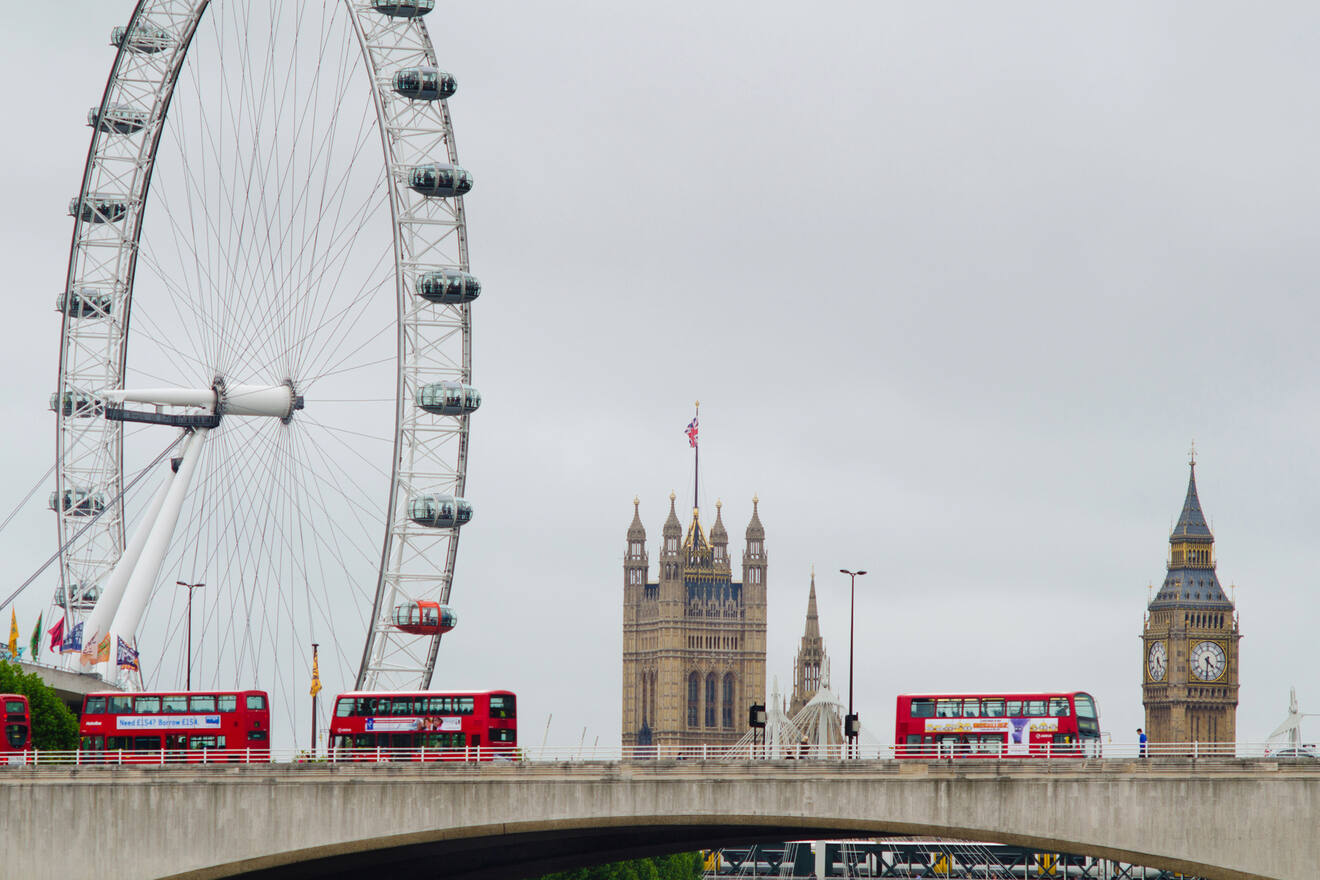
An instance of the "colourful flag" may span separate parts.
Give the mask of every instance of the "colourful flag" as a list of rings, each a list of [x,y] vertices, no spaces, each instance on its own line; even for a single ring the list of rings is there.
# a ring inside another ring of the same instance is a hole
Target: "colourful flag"
[[[95,663],[108,662],[110,658],[110,635],[108,632],[96,647]]]
[[[50,639],[50,644],[49,649],[53,652],[62,652],[65,623],[65,621],[62,615],[48,632]]]
[[[60,650],[60,654],[77,653],[81,652],[82,647],[83,623],[79,622],[72,629],[63,640]]]
[[[316,655],[314,652],[313,661],[313,668],[312,681],[310,691],[310,695],[314,697],[321,691],[322,687],[321,681],[319,675],[319,663]]]
[[[11,625],[8,643],[8,649],[10,657],[17,657],[18,653],[18,649],[19,631],[17,623],[15,610],[11,608]]]
[[[694,417],[687,427],[686,432],[691,447],[697,447],[698,443],[698,418]]]
[[[133,670],[139,670],[139,656],[138,652],[124,642],[122,638],[117,638],[117,666],[121,668],[125,668]]]
[[[30,649],[30,656],[34,662],[38,659],[40,644],[40,638],[42,627],[42,622],[43,614],[39,614],[38,620],[32,634],[29,645]]]

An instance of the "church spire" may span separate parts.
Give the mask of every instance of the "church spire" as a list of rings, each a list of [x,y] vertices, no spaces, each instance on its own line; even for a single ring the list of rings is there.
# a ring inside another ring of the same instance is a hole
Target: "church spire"
[[[1189,464],[1189,480],[1182,510],[1169,538],[1170,547],[1165,581],[1148,607],[1153,609],[1171,606],[1229,608],[1233,607],[1218,580],[1216,573],[1214,537],[1207,523],[1198,495],[1195,470],[1195,454],[1194,447]]]
[[[804,635],[804,642],[810,640],[818,640],[820,636],[814,566],[811,575],[808,605],[806,619],[806,625]]]
[[[1171,543],[1183,540],[1191,540],[1203,543],[1213,541],[1213,537],[1202,510],[1197,490],[1195,475],[1195,455],[1194,448],[1189,465],[1189,481],[1182,512],[1170,538]]]

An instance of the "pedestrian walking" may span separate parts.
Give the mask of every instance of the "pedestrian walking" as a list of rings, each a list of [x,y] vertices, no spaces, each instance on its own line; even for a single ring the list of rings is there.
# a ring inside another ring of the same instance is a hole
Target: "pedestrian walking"
[[[1139,749],[1139,756],[1143,758],[1147,757],[1147,736],[1141,728],[1137,729]]]

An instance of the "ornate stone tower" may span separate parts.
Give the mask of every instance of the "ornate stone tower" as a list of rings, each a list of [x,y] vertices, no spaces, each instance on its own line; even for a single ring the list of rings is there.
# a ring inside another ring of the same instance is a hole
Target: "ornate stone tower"
[[[789,717],[795,716],[822,687],[828,662],[823,640],[820,634],[816,593],[813,568],[811,578],[805,628],[794,663],[794,684],[788,710]]]
[[[649,582],[645,538],[636,500],[633,523],[629,526],[624,564],[622,741],[625,746],[658,745],[734,744],[747,730],[748,708],[765,700],[766,570],[764,535],[754,498],[752,518],[747,530],[741,583],[732,581],[727,532],[722,522],[722,504],[718,501],[716,519],[707,538],[695,507],[685,538],[676,512],[675,497],[671,492],[671,508],[663,529],[657,582]]]
[[[1239,687],[1238,620],[1233,602],[1225,595],[1215,572],[1214,539],[1201,509],[1195,479],[1195,457],[1193,453],[1187,494],[1180,517],[1171,535],[1166,579],[1148,606],[1143,633],[1143,703],[1146,714],[1145,732],[1153,743],[1235,742],[1235,721]]]

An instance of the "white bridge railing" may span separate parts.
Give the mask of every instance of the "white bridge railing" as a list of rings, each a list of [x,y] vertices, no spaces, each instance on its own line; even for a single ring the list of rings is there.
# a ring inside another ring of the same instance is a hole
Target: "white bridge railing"
[[[557,747],[381,748],[337,749],[317,753],[293,749],[236,749],[65,751],[35,750],[0,754],[0,767],[191,765],[276,764],[293,765],[434,763],[439,765],[495,762],[513,763],[717,761],[730,762],[765,761],[792,764],[798,761],[875,763],[896,761],[900,763],[920,762],[1059,761],[1197,759],[1276,761],[1320,766],[1320,752],[1311,747],[1288,747],[1275,743],[1149,743],[1144,749],[1135,742],[1031,745],[1026,751],[995,750],[986,744],[952,745],[811,745],[783,747],[705,745],[614,747]]]

